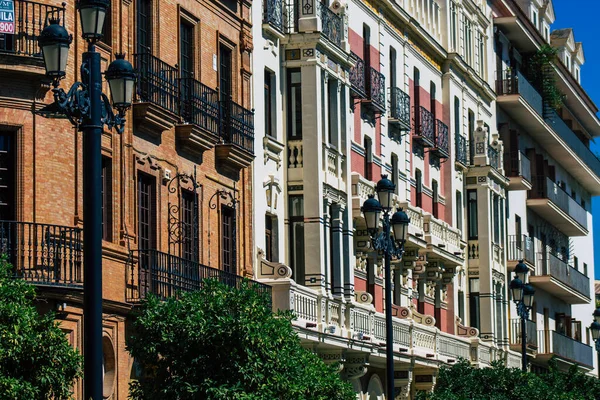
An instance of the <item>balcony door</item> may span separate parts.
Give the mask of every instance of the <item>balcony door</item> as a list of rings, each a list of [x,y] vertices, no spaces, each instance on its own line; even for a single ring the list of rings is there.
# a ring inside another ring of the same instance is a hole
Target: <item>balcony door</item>
[[[221,210],[221,244],[222,266],[224,271],[234,274],[236,274],[236,254],[235,247],[236,240],[235,211],[232,207],[223,206]]]
[[[229,100],[232,94],[232,52],[230,48],[224,44],[220,44],[219,49],[220,60],[219,71],[219,86],[221,98],[222,101]]]
[[[151,54],[152,41],[151,28],[152,24],[151,13],[151,7],[152,3],[151,0],[137,0],[136,26],[137,42],[137,53],[146,53]]]

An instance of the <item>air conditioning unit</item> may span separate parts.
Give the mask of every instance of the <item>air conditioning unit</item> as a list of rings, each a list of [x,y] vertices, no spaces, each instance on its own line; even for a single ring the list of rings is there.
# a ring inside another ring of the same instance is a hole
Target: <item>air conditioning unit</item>
[[[342,2],[338,0],[335,0],[330,4],[329,9],[335,13],[338,14],[343,10],[345,6]]]

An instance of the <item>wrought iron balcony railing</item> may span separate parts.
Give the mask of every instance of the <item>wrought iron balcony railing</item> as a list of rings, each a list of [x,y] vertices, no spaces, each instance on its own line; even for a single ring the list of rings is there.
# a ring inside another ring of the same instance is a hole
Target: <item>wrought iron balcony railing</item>
[[[279,31],[283,33],[284,31],[284,0],[264,0],[263,15],[263,23],[268,24]]]
[[[70,287],[81,287],[83,283],[83,258],[81,229],[77,228],[55,225],[25,222],[5,221],[0,221],[0,252],[6,255],[9,262],[13,265],[16,276],[38,285]]]
[[[457,134],[455,137],[455,161],[462,164],[463,166],[467,166],[467,139],[462,136]]]
[[[499,167],[499,154],[498,150],[488,145],[488,151],[489,165],[496,169],[500,168]]]
[[[200,290],[205,279],[215,279],[231,287],[239,288],[244,278],[235,274],[206,266],[202,264],[155,250],[137,250],[132,252],[127,268],[127,301],[136,302],[143,299],[149,292],[163,299],[177,296],[179,293]],[[261,293],[268,293],[271,297],[271,287],[255,281],[249,280],[251,286]]]
[[[350,71],[349,75],[349,79],[351,84],[351,95],[356,98],[364,99],[366,98],[365,71],[365,65],[364,60],[359,57],[354,53],[351,53],[352,57],[357,60],[354,66]]]
[[[366,90],[369,99],[374,110],[381,112],[385,112],[385,76],[381,73],[372,67],[369,67],[369,69],[366,81],[367,81]]]
[[[543,104],[542,97],[526,78],[525,78],[520,71],[513,72],[509,70],[502,71],[501,79],[497,80],[496,89],[498,96],[519,94],[540,116],[543,114]]]
[[[422,106],[419,106],[418,112],[416,112],[415,131],[414,138],[420,142],[426,147],[433,147],[435,144],[435,134],[434,121],[433,114]]]
[[[327,4],[319,0],[317,0],[316,3],[318,8],[320,8],[320,13],[322,28],[322,34],[334,44],[341,48],[342,39],[344,35],[343,26],[343,22],[341,16],[330,10]]]
[[[580,225],[587,230],[587,211],[579,204],[563,189],[556,183],[546,176],[535,176],[532,178],[533,188],[528,194],[530,199],[548,199],[564,212],[576,221]]]
[[[179,70],[175,67],[168,64],[156,57],[148,53],[139,53],[134,55],[134,63],[139,75],[137,85],[137,99],[141,102],[149,102],[159,106],[176,114],[179,112]]]
[[[436,119],[435,126],[436,129],[435,134],[435,142],[434,146],[432,150],[438,157],[443,158],[449,158],[449,149],[448,136],[449,138],[448,126],[441,121]]]
[[[50,18],[60,18],[60,22],[64,27],[65,15],[65,9],[66,3],[62,3],[61,7],[31,1],[19,0],[14,0],[14,34],[0,34],[0,53],[7,53],[26,56],[41,57],[41,52],[38,43],[39,36],[46,25],[47,25]]]
[[[180,98],[181,106],[180,110],[182,118],[186,121],[194,124],[217,136],[219,135],[219,93],[196,80],[192,78],[182,78],[180,81]]]
[[[243,107],[231,100],[221,101],[221,128],[220,137],[223,142],[227,144],[233,144],[251,153],[254,153],[254,112]]]
[[[390,113],[388,118],[388,122],[393,125],[398,125],[403,130],[410,130],[410,96],[400,89],[396,87],[389,87],[390,105]]]

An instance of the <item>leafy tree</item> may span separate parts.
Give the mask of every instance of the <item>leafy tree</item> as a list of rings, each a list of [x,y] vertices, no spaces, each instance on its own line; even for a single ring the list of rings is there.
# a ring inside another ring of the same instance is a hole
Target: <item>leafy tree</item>
[[[436,385],[432,393],[421,392],[417,397],[418,400],[578,400],[600,400],[600,381],[581,373],[575,365],[566,374],[559,371],[554,360],[550,361],[549,372],[539,375],[529,372],[523,373],[520,369],[512,368],[506,368],[502,362],[498,361],[494,362],[491,368],[474,368],[469,361],[462,359],[451,367],[441,367]]]
[[[146,298],[134,323],[134,332],[128,344],[128,349],[143,371],[139,380],[131,383],[130,392],[133,399],[155,400],[172,399],[275,400],[329,399],[340,400],[355,400],[355,395],[350,385],[342,381],[332,366],[325,365],[316,355],[303,348],[291,325],[292,315],[288,312],[272,313],[268,296],[259,293],[245,280],[239,289],[230,288],[213,280],[207,280],[200,291],[180,294],[179,299],[171,298],[163,301],[151,295]]]
[[[52,314],[40,315],[33,305],[36,296],[34,287],[25,281],[13,278],[13,268],[3,256],[0,260],[0,399],[62,400],[71,398],[74,380],[81,375],[81,357],[69,343]]]

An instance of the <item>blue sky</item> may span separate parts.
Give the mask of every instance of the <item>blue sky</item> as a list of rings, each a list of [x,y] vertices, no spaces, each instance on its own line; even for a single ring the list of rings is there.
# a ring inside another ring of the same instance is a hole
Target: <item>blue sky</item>
[[[598,106],[600,106],[600,80],[598,76],[600,72],[600,25],[598,18],[600,11],[600,1],[596,0],[553,0],[556,20],[551,29],[573,28],[576,41],[583,42],[585,62],[582,68],[581,82],[584,88]],[[600,197],[595,197],[592,202],[592,212],[595,217],[593,228],[595,240],[595,278],[600,280]],[[591,146],[596,152],[600,154],[600,146],[596,143]]]

